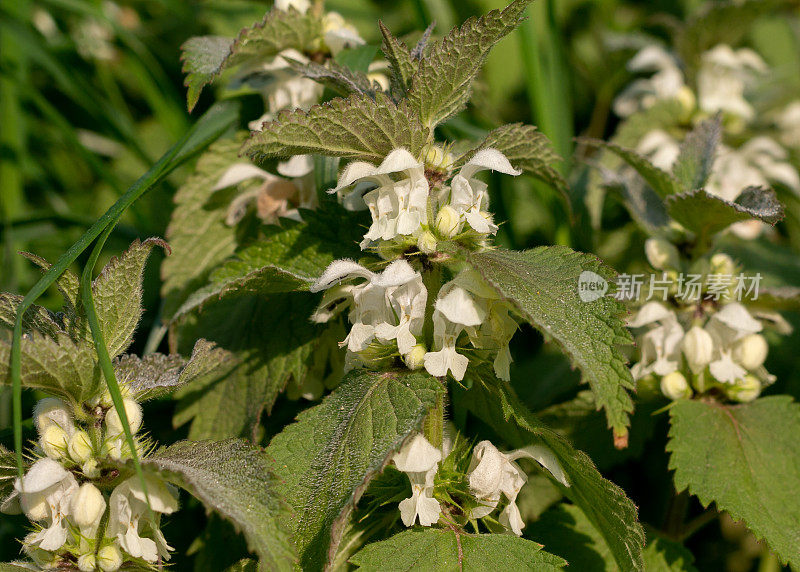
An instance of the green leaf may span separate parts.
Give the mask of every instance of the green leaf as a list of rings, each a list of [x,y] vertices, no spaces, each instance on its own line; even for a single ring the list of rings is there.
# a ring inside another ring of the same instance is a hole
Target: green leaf
[[[631,343],[631,337],[621,318],[624,308],[620,302],[609,296],[586,302],[579,297],[579,279],[583,272],[591,272],[594,280],[611,280],[613,272],[594,256],[576,252],[564,246],[551,246],[521,252],[492,250],[468,255],[467,261],[500,296],[514,304],[520,314],[549,339],[554,339],[578,367],[594,393],[597,408],[605,409],[609,427],[613,430],[615,442],[627,444],[628,415],[634,407],[628,391],[634,388],[633,381],[619,346]]]
[[[281,111],[275,120],[264,124],[262,131],[253,133],[242,148],[242,152],[257,160],[273,157],[286,157],[299,154],[316,154],[379,162],[394,149],[404,147],[414,155],[419,156],[430,135],[430,129],[422,125],[419,120],[409,109],[406,100],[397,105],[385,94],[376,92],[374,100],[368,96],[354,94],[346,99],[337,98],[307,110]]]
[[[34,335],[46,336],[55,339],[62,330],[62,325],[58,322],[58,317],[43,307],[34,305],[28,308],[23,318],[23,332]],[[24,297],[8,293],[0,293],[0,325],[4,326],[10,329],[13,328],[17,315],[19,306]]]
[[[736,520],[742,519],[757,538],[766,540],[772,550],[782,561],[796,567],[800,566],[800,498],[796,485],[800,467],[800,442],[796,439],[800,431],[800,406],[787,396],[771,396],[743,405],[727,406],[711,402],[680,400],[670,409],[671,427],[667,449],[671,454],[669,468],[675,471],[675,486],[678,491],[687,490],[697,496],[704,507],[714,502],[719,509],[726,511]]]
[[[120,385],[125,384],[139,402],[167,395],[192,382],[208,375],[212,372],[228,364],[233,357],[228,352],[216,347],[213,343],[200,339],[196,343],[188,362],[180,355],[151,354],[141,358],[135,355],[123,355],[114,363],[115,375]]]
[[[454,168],[458,168],[467,162],[477,151],[487,148],[493,148],[503,153],[514,167],[523,171],[544,182],[560,192],[569,209],[570,205],[569,189],[566,182],[557,170],[552,167],[553,164],[562,160],[553,150],[550,140],[534,126],[520,123],[515,123],[502,126],[490,132],[479,146],[460,157],[455,163]]]
[[[321,570],[335,553],[340,527],[374,474],[380,471],[408,435],[419,428],[426,414],[436,403],[444,388],[436,379],[426,373],[410,372],[352,370],[345,377],[341,385],[320,404],[298,415],[297,421],[275,436],[266,451],[275,461],[275,472],[281,481],[276,492],[287,500],[294,513],[289,523],[303,570]]]
[[[669,197],[666,202],[669,215],[687,229],[698,236],[698,242],[703,243],[732,224],[755,219],[773,225],[783,219],[784,211],[773,190],[756,187],[748,187],[739,196],[735,202],[731,202],[701,190],[690,191]]]
[[[444,572],[490,570],[526,570],[549,571],[560,570],[567,564],[564,560],[542,550],[542,546],[529,540],[508,535],[494,534],[469,534],[453,529],[416,529],[401,532],[386,540],[369,544],[350,559],[350,563],[355,564],[363,571],[407,571]]]
[[[324,65],[312,61],[301,62],[285,57],[295,71],[304,76],[328,87],[345,96],[356,94],[372,97],[376,91],[380,91],[380,87],[369,79],[365,73],[353,70],[332,60],[328,60]]]
[[[620,568],[624,570],[642,570],[642,550],[645,543],[645,535],[637,519],[637,509],[621,488],[602,477],[590,458],[584,453],[573,448],[564,438],[545,426],[522,404],[509,385],[496,379],[490,369],[485,368],[478,371],[467,372],[472,384],[469,390],[457,390],[453,398],[456,407],[460,404],[491,426],[497,434],[503,436],[512,447],[522,447],[537,443],[549,447],[559,461],[570,485],[565,487],[553,479],[563,494],[582,510],[597,531],[601,534]]]
[[[282,51],[290,48],[303,52],[321,35],[321,21],[311,14],[302,14],[295,10],[285,11],[274,9],[267,13],[262,21],[241,31],[235,40],[216,36],[208,36],[191,38],[181,46],[182,54],[183,70],[187,75],[185,83],[188,89],[187,100],[190,112],[195,105],[203,88],[214,80],[224,70],[237,65],[266,61]]]
[[[324,271],[333,260],[344,258],[359,258],[361,252],[357,244],[363,234],[361,214],[348,213],[336,205],[326,210],[315,211],[301,210],[302,222],[282,218],[279,226],[273,225],[265,230],[263,238],[240,251],[211,274],[209,284],[193,293],[173,315],[174,319],[200,306],[209,300],[250,293],[265,294],[306,290]]]
[[[472,17],[459,27],[452,30],[447,36],[431,45],[421,59],[417,73],[412,78],[408,99],[411,108],[416,110],[424,126],[432,128],[464,109],[471,96],[472,84],[492,47],[517,27],[530,0],[516,0],[503,10],[494,10],[479,18]]]
[[[656,193],[662,199],[678,193],[684,190],[678,181],[670,174],[652,164],[650,160],[633,150],[611,142],[588,138],[578,138],[580,143],[608,150],[614,153],[632,167]]]
[[[210,271],[231,255],[237,246],[236,229],[225,222],[227,211],[232,197],[212,190],[227,169],[235,163],[241,161],[238,156],[241,140],[223,139],[213,144],[198,160],[195,171],[178,190],[174,199],[176,206],[166,233],[172,252],[162,263],[161,269],[164,304],[163,317],[169,319],[190,294],[206,283]]]
[[[325,329],[307,319],[316,307],[317,298],[309,294],[295,293],[274,295],[242,295],[210,304],[201,312],[176,330],[183,344],[202,338],[212,341],[235,356],[231,361],[179,391],[175,396],[181,400],[173,423],[178,426],[191,421],[190,440],[246,435],[258,421],[263,411],[270,412],[277,397],[291,378],[300,384],[310,375],[316,359],[324,357]]]
[[[418,63],[414,61],[408,48],[405,43],[396,38],[382,22],[379,22],[380,31],[383,37],[381,49],[389,64],[390,68],[390,87],[392,96],[396,99],[405,98],[411,86],[413,74],[418,67]]]
[[[692,131],[688,134],[681,145],[678,157],[673,167],[673,175],[683,189],[692,190],[703,188],[711,174],[722,132],[721,117],[719,113],[715,118],[702,122]]]
[[[112,258],[92,284],[92,294],[96,307],[97,315],[110,356],[114,357],[126,350],[131,343],[142,312],[142,284],[144,268],[153,246],[159,245],[168,251],[170,247],[160,239],[149,238],[143,242],[136,240],[122,256]]]
[[[13,488],[14,481],[17,477],[17,470],[14,452],[7,449],[0,444],[0,503],[6,499],[11,492]]]
[[[644,552],[645,568],[648,572],[697,572],[697,568],[694,565],[694,557],[690,551],[680,544],[660,537],[655,537],[647,546]]]
[[[88,326],[84,323],[80,301],[79,286],[79,277],[67,268],[55,282],[56,287],[63,299],[64,303],[63,309],[65,329],[74,340],[80,337],[88,337]],[[45,272],[53,266],[44,259],[36,255],[29,253],[21,253],[24,257],[33,262]]]
[[[241,440],[232,439],[220,442],[198,442],[182,441],[157,451],[151,456],[143,460],[145,470],[155,470],[165,479],[187,490],[210,510],[214,510],[231,522],[246,536],[249,548],[260,557],[260,570],[291,570],[294,557],[286,529],[281,525],[280,518],[285,508],[274,491],[278,483],[270,472],[270,461],[263,451]]]

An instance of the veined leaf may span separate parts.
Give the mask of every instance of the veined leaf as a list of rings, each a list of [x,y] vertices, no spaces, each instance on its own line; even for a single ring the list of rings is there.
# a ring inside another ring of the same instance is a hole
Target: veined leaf
[[[697,572],[697,568],[694,565],[694,557],[690,551],[680,544],[660,537],[655,537],[647,546],[644,552],[645,568],[648,572]]]
[[[185,84],[188,88],[187,101],[190,112],[195,105],[203,88],[210,83],[225,69],[252,62],[265,62],[284,50],[291,48],[302,52],[309,48],[313,41],[321,36],[321,20],[311,14],[302,14],[294,9],[286,11],[273,9],[267,13],[262,21],[241,31],[235,40],[217,36],[207,36],[191,38],[181,46],[182,53],[183,71],[187,74]]]
[[[341,385],[320,404],[299,414],[296,422],[274,437],[266,451],[275,461],[275,472],[281,481],[276,493],[286,498],[294,513],[289,523],[303,570],[321,570],[333,555],[338,541],[338,523],[342,522],[362,493],[372,476],[380,470],[409,434],[418,428],[444,388],[435,378],[423,372],[409,372],[352,370],[346,376]]]
[[[694,190],[704,187],[710,176],[716,157],[716,153],[721,137],[721,116],[717,114],[715,118],[703,122],[687,135],[680,148],[679,154],[673,167],[673,175],[683,189]]]
[[[513,304],[520,314],[547,337],[555,340],[579,368],[594,393],[597,409],[603,408],[616,443],[622,445],[627,444],[627,428],[633,404],[628,391],[635,387],[619,346],[633,342],[621,318],[624,311],[622,304],[607,295],[591,301],[583,301],[579,296],[579,283],[587,271],[591,280],[610,280],[614,273],[595,257],[573,251],[563,246],[551,246],[520,252],[492,250],[468,255],[467,261],[500,296]]]
[[[459,27],[454,29],[444,38],[430,46],[420,60],[418,71],[412,78],[408,99],[411,108],[417,111],[424,127],[432,128],[462,110],[471,97],[472,83],[480,70],[491,48],[517,27],[530,0],[516,0],[503,10],[494,10],[479,18],[472,17]]]
[[[283,58],[289,60],[290,64],[294,70],[306,77],[327,86],[344,96],[352,94],[366,95],[372,97],[376,91],[380,91],[380,86],[372,82],[365,73],[353,70],[332,60],[328,60],[325,65],[310,61],[305,63],[296,61],[289,58]]]
[[[214,510],[230,521],[245,535],[250,549],[258,555],[260,560],[259,570],[289,570],[293,568],[294,557],[287,531],[281,524],[280,518],[286,509],[274,492],[277,483],[270,471],[268,458],[263,451],[241,440],[233,439],[220,442],[198,442],[182,441],[157,451],[142,462],[144,470],[155,470],[165,479],[187,490],[209,509]]]
[[[534,542],[514,536],[498,534],[470,534],[453,529],[435,529],[429,528],[403,531],[386,540],[369,544],[351,558],[349,562],[358,566],[360,571],[398,571],[455,572],[473,570],[525,570],[548,571],[561,570],[567,563],[559,557],[542,550],[542,546]]]
[[[57,316],[41,306],[33,305],[26,312],[23,318],[23,332],[32,335],[46,336],[55,339],[62,330],[62,326],[59,322]],[[17,316],[19,304],[23,301],[23,296],[2,292],[0,296],[0,326],[4,326],[12,330]]]
[[[667,449],[671,454],[669,468],[675,471],[675,484],[677,491],[687,490],[698,497],[704,507],[714,502],[719,509],[726,511],[736,520],[742,519],[757,538],[764,539],[781,561],[795,567],[800,566],[800,497],[797,493],[797,476],[800,472],[800,444],[797,439],[800,429],[800,406],[788,396],[770,396],[747,404],[731,406],[693,400],[678,400],[670,410],[671,427]]]
[[[314,106],[308,110],[281,111],[275,120],[264,124],[262,131],[253,133],[242,148],[242,152],[257,160],[272,157],[286,157],[299,154],[316,154],[379,162],[394,149],[404,147],[417,157],[428,140],[431,130],[423,125],[404,101],[396,105],[386,94],[376,93],[374,99],[363,95],[353,95],[345,99],[337,98],[323,104]]]
[[[7,449],[0,444],[0,503],[8,497],[12,490],[14,481],[17,477],[17,470],[14,452]]]
[[[413,75],[419,63],[414,61],[408,48],[404,43],[391,34],[387,27],[382,22],[378,22],[383,39],[381,49],[389,64],[390,68],[390,86],[392,95],[396,100],[405,97],[410,89]]]

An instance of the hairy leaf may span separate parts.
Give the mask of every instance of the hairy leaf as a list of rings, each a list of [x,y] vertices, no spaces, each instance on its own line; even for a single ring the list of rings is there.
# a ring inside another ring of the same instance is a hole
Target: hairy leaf
[[[573,251],[563,246],[551,246],[520,252],[492,250],[468,255],[468,262],[502,297],[512,303],[523,317],[547,337],[555,340],[582,371],[583,379],[588,382],[594,394],[597,408],[605,409],[609,427],[613,429],[615,442],[627,443],[628,416],[634,407],[628,391],[635,387],[619,346],[631,343],[631,337],[621,318],[624,309],[620,302],[607,295],[585,303],[579,296],[579,283],[586,274],[594,281],[611,279],[614,273],[595,257]]]
[[[404,147],[417,156],[427,142],[430,131],[409,110],[405,101],[396,105],[386,94],[376,93],[374,99],[363,95],[353,95],[346,99],[337,98],[326,103],[314,106],[308,110],[281,111],[275,120],[264,124],[262,131],[253,133],[243,146],[242,152],[255,159],[259,160],[270,157],[286,157],[299,154],[316,154],[379,162],[394,149]]]
[[[185,84],[188,89],[187,100],[190,112],[195,105],[203,88],[214,80],[223,70],[237,65],[267,61],[282,51],[290,48],[303,52],[321,35],[321,20],[310,14],[302,14],[294,9],[286,11],[273,9],[267,13],[262,21],[241,31],[235,40],[216,36],[209,36],[190,38],[182,47],[183,72],[187,74]]]
[[[17,478],[17,472],[15,454],[11,451],[0,445],[0,503],[5,500],[12,491],[15,478]]]
[[[479,18],[472,17],[439,41],[430,46],[420,61],[418,72],[413,76],[408,98],[410,107],[417,111],[424,126],[431,128],[459,112],[465,107],[471,96],[472,84],[493,46],[517,27],[530,0],[516,0],[503,10],[494,10]]]
[[[410,372],[351,370],[339,387],[320,404],[299,414],[296,422],[286,428],[272,440],[266,452],[275,459],[275,473],[281,480],[277,493],[286,498],[294,512],[290,524],[301,566],[305,571],[322,569],[335,552],[340,524],[358,500],[372,476],[381,470],[406,437],[421,425],[423,419],[444,388],[436,379],[425,373]]]
[[[81,306],[79,290],[79,278],[68,268],[56,281],[55,286],[63,298],[64,304],[62,311],[63,315],[64,328],[73,339],[84,338],[89,339],[88,326],[83,319],[83,312]],[[44,259],[31,253],[21,253],[28,259],[40,267],[43,272],[48,271],[52,265]]]
[[[694,565],[694,557],[690,551],[679,543],[659,537],[655,537],[647,546],[644,552],[645,568],[648,572],[697,572],[697,568]]]
[[[294,558],[286,529],[281,525],[280,517],[286,509],[274,492],[277,482],[270,472],[268,458],[263,451],[241,440],[233,439],[219,442],[198,442],[182,441],[157,451],[142,462],[145,471],[155,469],[165,479],[187,490],[209,509],[215,511],[233,523],[246,536],[250,549],[260,557],[260,570],[292,570]]]
[[[788,396],[770,396],[747,404],[732,406],[692,400],[678,400],[670,410],[671,427],[667,449],[671,454],[669,466],[674,472],[676,490],[687,490],[698,497],[704,507],[714,502],[719,509],[726,511],[736,520],[742,519],[757,538],[766,540],[772,550],[782,561],[795,567],[800,566],[800,501],[796,485],[800,467],[800,444],[797,439],[800,429],[800,406]]]
[[[470,534],[453,529],[429,529],[406,530],[386,540],[369,544],[350,559],[350,563],[355,564],[364,572],[385,570],[402,571],[453,572],[473,570],[525,570],[552,571],[562,569],[567,563],[559,557],[544,551],[541,545],[526,539],[500,534]]]
[[[22,324],[24,333],[48,337],[56,339],[62,330],[58,317],[46,309],[40,306],[32,305],[25,313]],[[23,299],[23,296],[2,292],[0,296],[0,327],[13,329],[18,312],[18,308]]]
[[[715,118],[702,122],[691,132],[687,135],[681,146],[679,155],[673,167],[673,175],[683,189],[690,190],[700,189],[705,185],[710,176],[716,156],[716,152],[721,138],[721,116],[717,114]]]
[[[413,59],[407,46],[393,35],[383,23],[379,22],[380,31],[383,37],[381,49],[389,64],[390,68],[390,87],[392,96],[396,99],[404,98],[407,94],[412,82],[412,77],[418,65]]]
[[[286,57],[294,70],[306,77],[322,84],[345,96],[352,94],[366,95],[372,97],[376,91],[380,91],[380,86],[372,82],[365,73],[353,70],[332,60],[328,60],[325,65],[311,61],[307,62],[299,62]]]

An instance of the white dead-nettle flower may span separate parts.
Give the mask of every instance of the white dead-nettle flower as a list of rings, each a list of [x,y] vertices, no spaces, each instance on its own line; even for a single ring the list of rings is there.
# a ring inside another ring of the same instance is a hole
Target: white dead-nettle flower
[[[307,13],[311,4],[309,0],[275,0],[274,4],[274,8],[285,12],[293,9],[303,14]]]
[[[696,324],[687,332],[682,341],[681,346],[688,365],[693,374],[698,374],[702,371],[713,361],[715,345],[712,337],[706,330]]]
[[[663,394],[670,399],[675,400],[692,396],[692,390],[683,374],[678,371],[675,371],[661,378],[660,387]]]
[[[688,91],[685,85],[683,74],[678,62],[673,55],[660,46],[652,45],[643,48],[627,63],[628,71],[640,73],[655,72],[648,78],[638,79],[631,83],[615,100],[613,106],[614,112],[621,117],[626,117],[636,112],[653,106],[657,101],[676,98],[680,97],[682,91]]]
[[[437,522],[441,513],[441,507],[439,503],[433,496],[434,477],[438,468],[438,463],[443,459],[442,451],[433,446],[422,434],[416,434],[404,444],[398,453],[393,456],[393,460],[398,470],[407,474],[412,487],[412,496],[400,502],[399,507],[403,523],[408,527],[413,526],[418,519],[420,524],[424,526],[431,526]]]
[[[729,45],[721,44],[702,54],[702,62],[697,77],[698,105],[704,112],[713,113],[720,111],[738,116],[748,121],[754,117],[754,109],[744,96],[756,78],[766,73],[768,69],[765,63],[757,53],[745,48],[734,50]]]
[[[115,572],[122,566],[123,558],[119,549],[114,545],[107,545],[100,549],[97,554],[96,561],[97,566],[104,572]]]
[[[635,150],[640,154],[646,157],[657,167],[665,171],[670,172],[680,153],[680,143],[672,136],[666,132],[660,129],[656,129],[647,133],[638,143]]]
[[[76,430],[72,415],[72,410],[65,402],[56,398],[46,398],[38,401],[34,411],[34,421],[39,437],[39,443],[46,456],[55,459],[60,459],[67,455],[69,443]]]
[[[442,287],[436,301],[433,315],[434,333],[434,345],[437,351],[429,351],[424,358],[424,365],[427,372],[436,377],[446,376],[450,372],[457,381],[463,380],[469,361],[467,357],[457,352],[456,346],[458,338],[466,327],[475,327],[481,325],[486,316],[485,310],[478,305],[472,295],[463,288],[451,282]]]
[[[143,418],[143,414],[142,407],[134,399],[124,399],[123,404],[131,432],[133,434],[137,433],[141,427]],[[124,427],[121,419],[116,409],[112,408],[106,413],[104,421],[108,437],[117,437],[124,434]]]
[[[529,458],[535,460],[565,486],[570,486],[560,465],[550,449],[542,446],[530,446],[507,453],[501,453],[490,441],[482,441],[475,446],[468,471],[469,486],[476,499],[481,502],[481,506],[472,510],[471,518],[483,518],[496,509],[502,494],[509,503],[500,514],[499,521],[516,535],[521,536],[524,525],[515,501],[528,476],[514,461],[521,458]]]
[[[372,218],[372,224],[361,244],[362,249],[379,240],[390,240],[398,236],[409,236],[416,235],[422,226],[427,224],[428,200],[429,186],[424,173],[424,165],[406,150],[401,148],[391,151],[377,167],[367,162],[359,161],[351,162],[343,171],[333,192],[341,192],[348,188],[353,187],[349,192],[343,195],[343,203],[346,208],[353,210],[368,208]]]
[[[273,222],[282,217],[300,220],[298,208],[313,208],[317,204],[313,178],[313,159],[307,155],[299,155],[279,164],[277,168],[279,175],[272,174],[247,162],[236,163],[225,171],[212,190],[219,190],[251,180],[262,180],[262,184],[239,195],[230,204],[226,217],[226,225],[235,225],[243,218],[251,204],[255,204],[257,214],[264,222]]]
[[[16,479],[13,493],[3,504],[3,512],[12,512],[17,503],[28,518],[33,521],[41,524],[41,528],[25,537],[24,544],[47,551],[57,551],[67,541],[68,533],[67,518],[71,513],[71,499],[78,489],[78,484],[74,476],[56,461],[49,458],[42,458],[34,463],[22,479]]]
[[[324,42],[328,47],[334,56],[343,50],[364,44],[365,42],[360,36],[356,28],[345,20],[338,12],[328,12],[323,17],[323,32]]]
[[[800,148],[800,99],[786,106],[777,116],[775,122],[780,132],[779,136],[781,143],[788,147],[798,149]]]
[[[645,252],[648,262],[655,268],[661,270],[674,270],[680,268],[680,255],[676,247],[666,239],[654,237],[655,238],[648,238],[645,242]]]
[[[421,274],[413,269],[406,260],[393,261],[381,273],[375,273],[350,260],[339,260],[330,264],[323,274],[309,289],[313,292],[330,289],[335,297],[350,299],[349,321],[353,324],[348,335],[342,343],[353,353],[364,351],[375,338],[384,343],[396,339],[399,351],[403,354],[410,352],[416,343],[416,338],[422,331],[427,292],[422,282]],[[334,297],[327,297],[314,315],[315,321],[326,321],[335,313],[329,309],[333,306],[345,306]],[[342,282],[363,279],[361,284],[340,286]]]
[[[718,381],[727,384],[733,384],[744,378],[748,371],[743,365],[735,360],[734,353],[740,341],[744,341],[752,335],[762,331],[763,327],[760,321],[752,317],[745,307],[737,302],[731,302],[724,306],[710,318],[705,328],[715,341],[714,359],[709,365],[710,374]],[[773,378],[760,366],[764,359],[759,359],[760,363],[756,367],[767,382]],[[746,358],[753,357],[753,362],[757,356],[747,356],[749,347],[737,354]]]
[[[498,228],[492,221],[488,209],[489,196],[486,183],[475,178],[476,173],[486,170],[491,170],[515,176],[522,173],[513,168],[507,158],[499,151],[495,149],[484,149],[477,152],[455,175],[451,180],[448,205],[457,212],[474,231],[483,234],[494,234]]]
[[[639,309],[628,321],[628,326],[632,328],[641,328],[647,326],[651,328],[640,337],[639,344],[641,348],[641,360],[631,368],[634,379],[640,379],[652,373],[660,376],[664,376],[677,370],[680,364],[680,358],[681,342],[684,336],[684,331],[677,319],[675,312],[666,308],[663,304],[656,302],[648,302]]]
[[[115,488],[110,497],[110,513],[106,536],[117,540],[120,547],[129,555],[154,564],[160,556],[162,560],[169,560],[172,548],[168,546],[159,528],[160,514],[172,514],[178,507],[176,494],[160,479],[151,475],[145,475],[147,497],[138,476],[131,477]],[[154,514],[154,520],[149,517],[147,499]],[[147,532],[151,533],[152,537],[140,535]]]
[[[105,513],[107,505],[105,498],[98,488],[91,483],[85,482],[71,497],[71,519],[79,529],[80,533],[79,548],[83,551],[87,551],[93,548],[91,541],[95,539],[102,518]]]

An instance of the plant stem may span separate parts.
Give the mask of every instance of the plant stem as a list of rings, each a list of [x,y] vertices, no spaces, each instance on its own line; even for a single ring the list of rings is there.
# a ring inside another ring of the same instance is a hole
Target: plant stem
[[[434,337],[433,322],[433,315],[435,307],[435,303],[442,285],[442,277],[441,266],[437,264],[433,264],[429,269],[424,269],[422,274],[423,278],[423,283],[427,292],[427,299],[424,320],[424,326],[423,333],[425,345],[429,350],[433,348]]]
[[[664,524],[664,531],[667,537],[673,539],[679,539],[683,530],[683,525],[689,503],[688,492],[684,491],[673,496],[670,502]]]

